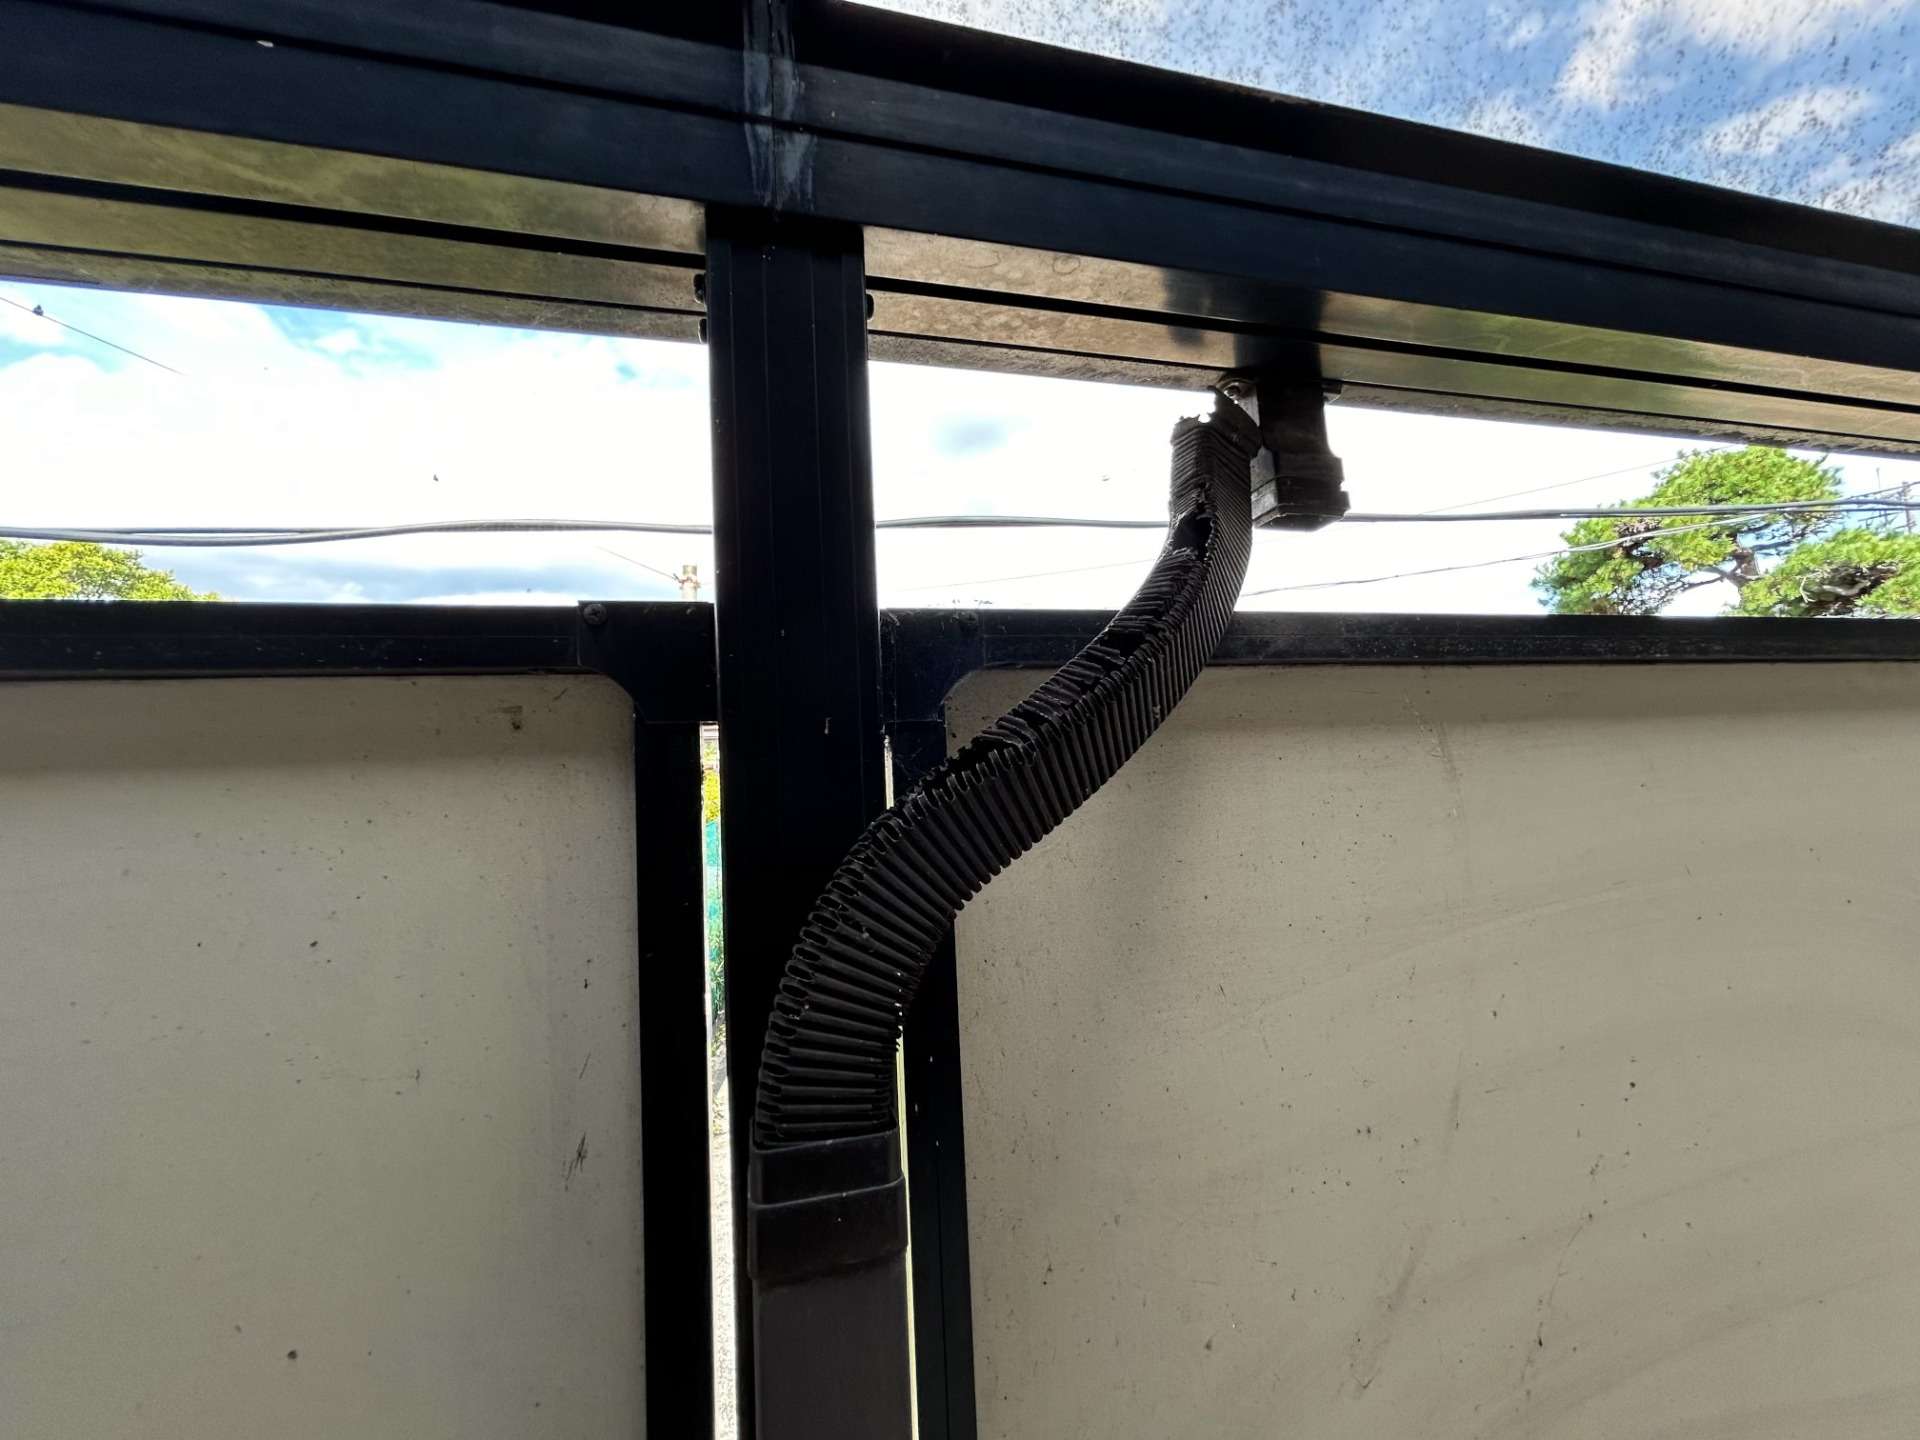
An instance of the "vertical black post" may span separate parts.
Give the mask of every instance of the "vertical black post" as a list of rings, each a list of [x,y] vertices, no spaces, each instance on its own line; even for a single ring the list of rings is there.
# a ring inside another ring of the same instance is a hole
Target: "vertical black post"
[[[921,1440],[975,1440],[976,1430],[956,955],[951,934],[932,957],[904,1028],[905,1123],[912,1255],[918,1433]],[[902,795],[947,756],[947,728],[941,720],[897,720],[890,729],[895,795]]]
[[[870,1387],[824,1365],[795,1366],[791,1330],[762,1337],[772,1356],[756,1354],[753,1294],[746,1276],[747,1158],[759,1060],[773,993],[804,916],[845,851],[884,802],[866,364],[866,309],[862,241],[858,230],[752,213],[709,210],[706,294],[711,367],[724,862],[729,1070],[733,1133],[741,1440],[807,1435],[907,1434],[904,1407],[895,1433],[850,1427],[847,1407],[871,1401]],[[875,1336],[898,1349],[898,1391],[906,1391],[904,1292],[869,1316]],[[784,1388],[761,1407],[770,1358]]]
[[[648,1435],[710,1436],[713,1402],[710,1194],[705,1178],[710,1154],[704,1012],[705,1007],[703,866],[699,839],[701,775],[697,722],[653,723],[637,714],[634,745],[638,868],[642,1166]]]

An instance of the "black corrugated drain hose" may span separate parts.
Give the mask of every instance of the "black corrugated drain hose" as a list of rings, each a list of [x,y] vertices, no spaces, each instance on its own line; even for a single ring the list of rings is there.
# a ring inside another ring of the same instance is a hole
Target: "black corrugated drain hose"
[[[1237,405],[1218,398],[1211,418],[1179,421],[1172,438],[1170,524],[1164,548],[1141,589],[1092,642],[1029,696],[924,778],[911,793],[873,821],[846,856],[808,917],[785,968],[766,1036],[753,1120],[748,1264],[762,1286],[862,1265],[904,1248],[905,1217],[896,1138],[894,1050],[926,965],[960,909],[995,875],[1077,809],[1153,734],[1195,680],[1229,625],[1250,551],[1249,463],[1261,444],[1258,429]]]

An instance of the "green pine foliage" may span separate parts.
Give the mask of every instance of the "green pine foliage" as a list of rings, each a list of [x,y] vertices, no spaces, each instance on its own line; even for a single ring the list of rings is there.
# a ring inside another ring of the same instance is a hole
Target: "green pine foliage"
[[[194,591],[169,572],[145,566],[139,552],[83,542],[26,543],[0,540],[0,599],[62,599],[211,600],[219,596]]]
[[[1563,536],[1569,547],[1600,546],[1554,557],[1539,568],[1532,585],[1556,613],[1655,615],[1688,591],[1715,584],[1731,587],[1726,613],[1760,616],[1891,616],[1920,614],[1920,539],[1900,526],[1867,524],[1844,512],[1815,509],[1804,511],[1764,511],[1705,522],[1681,518],[1586,519],[1578,522]],[[1840,474],[1831,467],[1760,445],[1737,450],[1687,453],[1656,475],[1655,489],[1630,504],[1639,507],[1815,502],[1840,498]]]
[[[1876,618],[1920,615],[1920,536],[1899,530],[1847,528],[1797,546],[1759,580],[1742,589],[1735,612],[1748,615],[1795,616],[1853,615]]]

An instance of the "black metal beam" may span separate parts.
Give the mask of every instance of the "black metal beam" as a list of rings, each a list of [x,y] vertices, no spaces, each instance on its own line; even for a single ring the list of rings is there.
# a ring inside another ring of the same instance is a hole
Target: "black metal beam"
[[[804,60],[821,70],[918,87],[937,75],[940,90],[1017,113],[1036,104],[1113,131],[1148,129],[1177,143],[1139,161],[1176,188],[1249,187],[1244,194],[1282,199],[1278,186],[1290,187],[1297,207],[1390,226],[1442,224],[1450,211],[1452,232],[1472,238],[1494,223],[1522,240],[1525,211],[1501,207],[1476,217],[1446,198],[1468,193],[1529,203],[1550,246],[1613,260],[1635,238],[1648,244],[1677,225],[1701,237],[1748,242],[1876,268],[1889,264],[1885,226],[1641,170],[1334,105],[1273,94],[1193,75],[836,0],[788,0],[806,9]],[[972,123],[985,110],[955,109],[942,114],[871,113],[857,118],[871,128],[974,127],[969,150],[995,143]],[[1098,132],[1077,127],[1048,137],[1004,132],[1000,144],[1082,146]],[[1218,161],[1251,149],[1293,162],[1275,167],[1220,167]],[[1584,238],[1553,217],[1571,210],[1592,217]],[[1696,273],[1712,275],[1719,258],[1711,251],[1693,257]],[[1383,177],[1406,184],[1371,184],[1367,177]]]
[[[713,212],[708,219],[707,305],[711,362],[721,740],[729,1072],[734,1146],[740,1408],[743,1440],[800,1435],[890,1436],[906,1429],[872,1428],[876,1410],[907,1422],[906,1295],[868,1294],[854,1316],[831,1318],[755,1295],[746,1277],[747,1158],[761,1049],[774,992],[804,918],[838,861],[885,801],[865,340],[865,294],[859,235],[850,229],[743,212]],[[865,1368],[851,1376],[828,1361],[864,1356]]]
[[[1209,663],[1214,666],[1520,664],[1920,662],[1920,622],[1715,617],[1509,616],[1240,612]],[[946,697],[961,680],[981,669],[1053,669],[1072,657],[1110,618],[1105,612],[1026,610],[903,610],[884,615],[888,719],[893,725],[941,720]]]
[[[461,168],[472,177],[471,219],[490,214],[489,175],[781,210],[865,225],[878,305],[875,353],[1001,368],[1190,384],[1307,343],[1352,401],[1904,452],[1920,446],[1920,233],[1610,167],[843,6],[798,6],[797,59],[543,13],[438,0],[405,7],[303,0],[129,0],[117,10],[12,0],[1,6],[15,63],[0,75],[0,100]],[[95,253],[72,235],[75,273],[165,270],[158,283],[190,281],[197,243],[186,225],[166,256]],[[246,167],[192,164],[174,149],[166,186],[243,198]],[[129,182],[51,142],[13,160],[32,173]],[[634,333],[681,333],[685,312],[639,305],[605,314]],[[351,213],[357,199],[305,155],[317,199]],[[650,221],[639,226],[669,269],[690,253]],[[363,274],[371,303],[414,302]],[[555,298],[581,305],[573,271]],[[271,173],[300,173],[296,148]]]
[[[643,1073],[641,1097],[644,1304],[647,1434],[709,1436],[714,1418],[713,1271],[711,1237],[709,1062],[706,1039],[704,858],[701,831],[702,773],[698,724],[635,720],[634,745],[639,992],[638,1030]]]
[[[915,1385],[919,1440],[973,1440],[976,1434],[969,1243],[967,1224],[963,1108],[956,958],[951,934],[930,960],[920,991],[906,1018],[902,1043],[915,1341]],[[948,737],[944,720],[905,720],[889,726],[895,793],[901,796],[946,757]]]
[[[688,602],[610,602],[572,607],[264,604],[213,602],[0,601],[0,679],[184,678],[195,676],[454,674],[546,672],[603,673],[626,689],[643,720],[705,724],[716,719],[712,607]]]

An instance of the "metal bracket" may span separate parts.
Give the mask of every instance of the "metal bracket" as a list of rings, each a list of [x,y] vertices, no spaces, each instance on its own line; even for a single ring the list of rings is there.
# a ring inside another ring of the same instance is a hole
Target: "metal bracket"
[[[1339,394],[1339,382],[1324,382],[1316,376],[1289,372],[1263,372],[1228,375],[1219,385],[1222,394],[1243,408],[1259,427],[1263,446],[1251,464],[1252,517],[1255,527],[1308,531],[1321,528],[1344,516],[1350,508],[1341,460],[1329,449],[1324,416],[1325,403]]]

